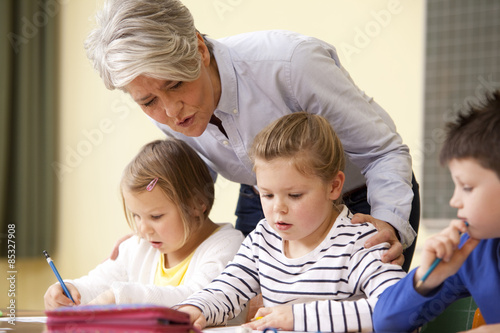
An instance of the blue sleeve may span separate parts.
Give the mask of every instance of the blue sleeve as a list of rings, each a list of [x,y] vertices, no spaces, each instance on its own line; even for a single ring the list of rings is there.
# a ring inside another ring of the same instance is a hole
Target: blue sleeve
[[[381,295],[375,307],[373,317],[374,328],[376,332],[405,332],[412,331],[433,319],[441,313],[452,303],[458,299],[465,297],[470,296],[462,281],[457,274],[450,277],[438,288],[431,293],[425,296],[420,295],[415,289],[413,285],[413,281],[416,269],[413,269],[406,277],[384,291]]]

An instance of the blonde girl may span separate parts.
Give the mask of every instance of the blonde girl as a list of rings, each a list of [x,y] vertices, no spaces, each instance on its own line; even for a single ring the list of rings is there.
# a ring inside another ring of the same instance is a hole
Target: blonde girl
[[[253,297],[261,293],[264,307],[256,312],[256,319],[246,325],[255,330],[273,327],[288,331],[323,331],[327,332],[372,331],[372,313],[379,294],[406,274],[400,266],[382,263],[381,257],[390,246],[386,242],[368,249],[364,247],[364,241],[378,231],[372,224],[351,224],[351,212],[340,201],[345,176],[342,171],[345,161],[341,143],[327,120],[320,116],[298,111],[283,117],[271,124],[256,136],[252,149],[252,155],[263,209],[265,217],[245,240],[234,259],[212,283],[180,304],[179,308],[189,313],[195,326],[202,327],[223,324],[238,314]]]
[[[216,224],[210,220],[209,215],[214,199],[214,184],[207,167],[195,151],[182,141],[173,139],[150,142],[145,146],[125,169],[121,183],[121,193],[125,212],[129,226],[135,231],[136,235],[122,243],[117,260],[108,260],[99,265],[85,276],[75,280],[68,281],[67,286],[77,304],[148,303],[171,306],[179,302],[210,283],[222,270],[230,259],[234,256],[243,239],[243,235],[229,224]],[[64,294],[59,284],[53,284],[45,293],[45,308],[50,309],[73,304]]]

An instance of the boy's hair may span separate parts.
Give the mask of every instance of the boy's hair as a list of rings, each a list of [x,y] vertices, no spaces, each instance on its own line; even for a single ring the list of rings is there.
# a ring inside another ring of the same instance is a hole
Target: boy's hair
[[[167,198],[177,205],[184,225],[186,241],[188,236],[198,228],[203,221],[207,219],[214,201],[214,185],[213,180],[205,163],[195,151],[186,143],[177,139],[167,139],[154,141],[144,146],[132,161],[128,164],[123,173],[121,184],[122,201],[128,224],[134,230],[138,230],[133,217],[126,207],[122,191],[126,190],[136,193],[143,192],[153,179],[159,178],[155,186],[160,188]],[[198,217],[194,214],[198,212]]]
[[[471,106],[469,111],[459,114],[456,121],[452,122],[447,125],[447,136],[440,154],[440,162],[444,165],[453,159],[457,159],[474,158],[482,167],[494,171],[500,179],[500,91],[496,91],[492,95],[487,97],[485,102],[477,106]]]
[[[269,161],[278,158],[290,158],[293,164],[299,172],[305,175],[313,175],[319,177],[325,182],[331,181],[336,174],[344,169],[345,163],[344,151],[341,142],[334,131],[331,125],[324,117],[304,112],[296,112],[284,116],[278,119],[263,129],[255,138],[251,150],[250,155],[254,163],[257,158]]]
[[[191,12],[178,0],[107,0],[102,10],[96,14],[97,27],[90,33],[85,42],[87,56],[91,61],[103,80],[106,87],[111,90],[117,88],[122,89],[138,76],[143,75],[158,79],[178,81],[193,81],[199,76],[201,65],[201,58],[198,46],[197,32]],[[211,52],[212,45],[206,40],[206,44]]]

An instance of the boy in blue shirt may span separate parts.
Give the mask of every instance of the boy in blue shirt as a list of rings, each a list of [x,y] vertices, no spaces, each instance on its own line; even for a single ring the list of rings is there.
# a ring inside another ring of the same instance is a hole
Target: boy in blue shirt
[[[450,201],[451,206],[458,209],[457,219],[452,221],[449,226],[440,233],[426,241],[421,256],[421,266],[413,270],[403,279],[383,292],[375,308],[373,317],[375,332],[397,332],[412,331],[437,316],[449,305],[459,298],[472,296],[479,308],[487,324],[488,331],[500,332],[500,260],[500,91],[496,91],[481,107],[471,107],[471,111],[459,115],[457,121],[448,125],[448,134],[440,156],[441,163],[448,165],[456,188]],[[420,281],[437,257],[443,259],[424,282]]]

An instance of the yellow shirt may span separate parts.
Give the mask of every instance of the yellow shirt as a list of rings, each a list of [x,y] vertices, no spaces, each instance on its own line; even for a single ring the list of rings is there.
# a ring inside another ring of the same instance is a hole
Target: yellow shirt
[[[160,259],[157,266],[154,282],[155,285],[160,286],[178,286],[183,284],[184,276],[188,268],[195,251],[193,251],[189,256],[185,258],[182,262],[171,268],[165,268],[164,259],[164,254],[160,254]]]
[[[161,286],[178,286],[183,284],[184,276],[189,266],[191,260],[196,250],[187,257],[180,263],[175,266],[171,268],[165,268],[164,258],[164,254],[160,254],[160,259],[157,266],[154,282],[154,285]],[[221,229],[220,225],[213,231],[211,235],[215,234],[215,233]]]

